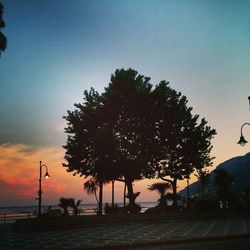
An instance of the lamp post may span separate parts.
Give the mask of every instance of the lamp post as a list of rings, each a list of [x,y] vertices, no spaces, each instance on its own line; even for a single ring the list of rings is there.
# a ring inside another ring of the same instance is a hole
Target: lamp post
[[[42,168],[44,167],[46,168],[46,172],[44,176],[47,180],[50,177],[48,173],[48,168],[44,163],[43,165],[41,160],[40,162],[39,181],[38,199],[38,209],[39,207],[38,214],[38,218],[41,214],[41,209],[42,193]]]
[[[243,146],[247,143],[249,142],[247,141],[246,141],[243,135],[243,131],[242,133],[243,128],[245,125],[249,125],[250,127],[250,123],[244,123],[241,127],[241,135],[239,140],[238,143],[239,144],[242,146]]]

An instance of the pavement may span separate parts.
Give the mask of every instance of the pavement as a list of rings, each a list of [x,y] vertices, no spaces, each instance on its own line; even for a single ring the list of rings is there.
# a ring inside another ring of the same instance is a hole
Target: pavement
[[[171,244],[209,240],[227,239],[250,238],[250,218],[240,218],[236,219],[221,219],[199,220],[177,220],[155,223],[128,223],[104,224],[87,226],[80,228],[64,230],[37,231],[29,232],[17,232],[13,224],[0,224],[0,250],[15,250],[19,249],[26,250],[42,250],[69,249],[73,250],[88,249],[131,249],[135,247],[140,247],[168,243]]]

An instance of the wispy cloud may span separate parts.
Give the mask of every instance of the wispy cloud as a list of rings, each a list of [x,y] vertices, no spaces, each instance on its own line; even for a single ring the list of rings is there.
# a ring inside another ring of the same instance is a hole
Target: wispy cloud
[[[0,206],[29,205],[37,205],[36,197],[37,199],[39,171],[39,161],[42,160],[42,163],[47,165],[51,178],[48,180],[44,179],[42,182],[43,198],[43,204],[58,204],[59,198],[63,196],[66,197],[72,197],[76,199],[83,199],[83,203],[95,203],[95,198],[86,194],[83,189],[83,184],[85,180],[84,177],[74,176],[66,171],[62,164],[64,161],[64,149],[60,147],[46,147],[36,148],[21,144],[0,144]],[[140,201],[155,201],[159,198],[157,193],[147,190],[147,186],[156,180],[144,180],[135,183],[134,188],[135,191],[140,191],[141,193],[138,199]],[[120,182],[115,182],[115,200],[118,202],[123,200],[123,192],[124,184]],[[104,189],[104,202],[111,202],[111,187],[109,183]],[[45,169],[43,169],[43,174],[45,174]]]
[[[48,180],[42,180],[43,198],[43,204],[56,204],[61,196],[72,196],[77,198],[83,194],[82,187],[82,180],[78,177],[74,177],[65,171],[65,168],[62,167],[63,157],[64,153],[62,148],[46,147],[36,149],[26,145],[20,144],[2,144],[0,147],[0,164],[1,168],[0,177],[0,184],[1,188],[0,195],[0,206],[6,206],[15,204],[18,205],[25,201],[27,205],[36,203],[35,199],[37,196],[39,172],[39,161],[42,160],[48,167],[51,178]]]

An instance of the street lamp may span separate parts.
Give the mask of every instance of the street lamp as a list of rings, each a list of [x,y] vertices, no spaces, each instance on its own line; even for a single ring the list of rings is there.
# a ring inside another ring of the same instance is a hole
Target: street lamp
[[[247,141],[246,141],[244,137],[242,132],[243,128],[245,125],[249,125],[250,127],[250,123],[244,123],[241,127],[241,135],[239,140],[238,143],[239,144],[242,146],[243,146],[247,143],[249,142]]]
[[[50,177],[48,173],[48,167],[46,165],[42,164],[42,161],[40,161],[40,165],[39,178],[39,183],[38,198],[38,208],[39,206],[38,214],[38,218],[41,214],[41,209],[42,193],[42,168],[44,167],[46,168],[46,172],[44,176],[45,179],[48,179]]]

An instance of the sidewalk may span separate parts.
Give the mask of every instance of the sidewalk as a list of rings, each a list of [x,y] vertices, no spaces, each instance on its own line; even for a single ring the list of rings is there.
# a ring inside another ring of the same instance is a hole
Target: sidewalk
[[[109,247],[113,249],[126,249],[125,246],[140,246],[150,244],[160,244],[164,242],[168,242],[204,240],[221,238],[250,237],[250,218],[243,219],[218,219],[204,220],[183,220],[154,223],[138,223],[95,225],[90,227],[85,227],[67,230],[57,230],[42,232],[19,232],[15,231],[13,225],[1,225],[0,230],[0,250],[15,250],[20,249],[25,250],[29,250],[33,249],[38,250],[42,249],[46,250],[59,249],[83,249]]]

